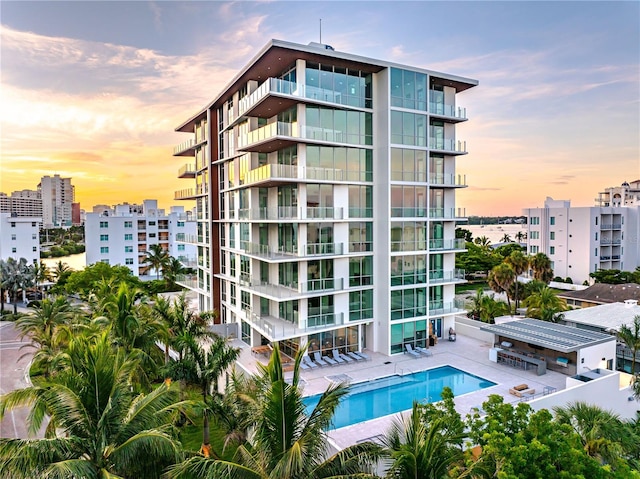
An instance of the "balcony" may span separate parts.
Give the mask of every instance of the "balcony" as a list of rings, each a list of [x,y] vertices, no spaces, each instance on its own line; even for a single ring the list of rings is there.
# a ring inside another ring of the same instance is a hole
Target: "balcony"
[[[196,257],[177,256],[179,257],[177,258],[185,267],[190,268],[197,268],[198,266],[198,262]]]
[[[328,278],[326,279],[310,280],[306,282],[287,284],[289,285],[276,284],[265,282],[255,279],[250,280],[246,279],[240,280],[244,285],[250,289],[252,293],[278,301],[295,299],[314,295],[318,293],[324,293],[334,291],[339,291],[343,289],[343,278]]]
[[[343,208],[325,207],[276,207],[272,208],[258,208],[254,209],[250,208],[242,209],[238,210],[238,220],[263,221],[272,221],[295,220],[303,221],[310,220],[338,220],[343,219]]]
[[[303,335],[328,329],[334,328],[345,324],[344,313],[332,313],[320,315],[315,315],[299,319],[297,311],[291,320],[265,315],[261,316],[248,310],[246,320],[265,337],[272,341],[293,338]]]
[[[617,261],[621,259],[621,255],[601,255],[600,257],[600,261]]]
[[[467,120],[466,112],[466,108],[456,106],[447,104],[434,102],[429,102],[429,113],[434,116],[438,116],[455,123]]]
[[[456,268],[450,271],[439,270],[429,271],[429,284],[458,283],[465,282],[465,270]]]
[[[600,228],[602,230],[617,230],[622,229],[622,225],[620,224],[602,224]]]
[[[295,258],[321,256],[336,256],[344,254],[344,243],[317,243],[301,244],[300,249],[295,245],[284,247],[273,248],[268,245],[244,241],[241,240],[240,249],[249,255],[268,260],[283,260]]]
[[[459,155],[467,153],[466,146],[466,141],[429,137],[429,149],[434,150],[440,151],[446,154],[453,155]]]
[[[466,250],[466,244],[464,239],[433,239],[429,241],[429,249],[432,251],[443,251]]]
[[[429,184],[433,186],[438,186],[458,188],[463,188],[468,186],[466,180],[466,175],[446,174],[437,174],[431,173],[429,176]]]
[[[247,172],[243,178],[241,178],[241,183],[245,185],[256,185],[273,186],[299,179],[298,168],[297,166],[274,164],[267,164],[251,170]]]
[[[175,237],[177,243],[178,242],[191,244],[195,244],[199,241],[197,241],[197,237],[196,235],[181,233],[177,233]]]
[[[459,301],[457,300],[453,302],[433,301],[429,302],[429,315],[434,316],[446,314],[451,314],[466,313],[464,301]]]
[[[195,147],[197,143],[194,138],[190,138],[190,139],[183,142],[178,145],[174,148],[173,156],[194,156],[195,152]]]
[[[313,102],[326,103],[363,108],[370,107],[371,100],[337,91],[299,84],[275,78],[269,78],[264,82],[252,93],[241,100],[238,105],[238,116],[254,116],[264,118],[273,116],[280,112],[285,110],[301,100],[307,99]]]
[[[600,245],[605,246],[617,246],[621,245],[621,239],[607,239],[601,238],[600,243]]]
[[[196,188],[189,188],[176,191],[175,190],[174,197],[175,200],[191,200],[195,199],[200,196],[203,196],[207,194],[207,190],[206,185],[201,185]]]
[[[466,219],[466,212],[465,208],[429,208],[429,219],[441,219],[462,220]]]
[[[196,174],[195,164],[184,164],[178,171],[178,178],[195,178]]]
[[[176,279],[176,284],[177,284],[191,290],[199,291],[203,289],[199,287],[199,283],[197,275],[178,275]]]

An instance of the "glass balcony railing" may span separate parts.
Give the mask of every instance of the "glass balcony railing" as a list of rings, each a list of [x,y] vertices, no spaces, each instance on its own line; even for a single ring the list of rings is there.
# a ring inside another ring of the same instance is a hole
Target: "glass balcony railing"
[[[238,149],[242,149],[251,145],[267,140],[275,138],[276,136],[295,137],[299,136],[297,123],[275,122],[246,133],[248,134],[238,136]]]
[[[443,283],[464,281],[465,277],[465,273],[464,269],[460,269],[456,268],[456,269],[450,271],[440,270],[429,271],[429,282],[433,284],[436,283]]]
[[[623,225],[619,224],[602,224],[601,226],[601,230],[606,230],[621,229]]]
[[[343,219],[343,208],[331,207],[275,207],[271,208],[247,208],[238,210],[238,219],[243,220],[250,220],[254,221],[265,220],[270,220],[274,221],[283,220],[299,220],[336,219]]]
[[[463,120],[467,120],[466,112],[466,108],[460,107],[456,107],[455,105],[443,104],[445,103],[429,102],[429,113],[435,115],[444,116],[456,119]]]
[[[429,250],[464,250],[466,246],[464,239],[433,239],[429,241]]]
[[[447,219],[466,218],[466,212],[465,208],[429,208],[429,217],[433,219]]]
[[[308,243],[306,246],[306,255],[309,256],[334,255],[343,255],[344,247],[343,243]]]
[[[431,173],[429,176],[429,183],[432,185],[444,186],[459,187],[463,187],[467,186],[466,179],[466,175],[454,174],[439,174]]]
[[[175,238],[177,242],[179,242],[193,244],[197,243],[197,236],[192,234],[178,233],[177,233]]]
[[[178,155],[192,148],[196,145],[196,142],[194,138],[191,138],[187,140],[174,147],[174,155]]]
[[[241,178],[241,182],[246,185],[277,179],[299,179],[298,166],[274,164],[266,164],[247,172],[243,178]]]
[[[347,171],[339,169],[306,167],[292,165],[270,164],[266,164],[248,171],[240,179],[240,184],[247,185],[272,180],[293,180],[297,179],[302,180],[309,180],[332,181],[338,182],[343,181],[371,181],[371,176],[370,172],[353,171]]]
[[[193,164],[184,164],[178,171],[178,178],[187,178],[194,177],[196,172],[195,165]]]
[[[179,275],[176,279],[177,284],[182,286],[191,290],[196,290],[200,289],[198,279],[196,275]]]
[[[343,92],[306,85],[301,85],[297,83],[275,78],[269,78],[258,87],[254,92],[240,100],[238,107],[238,112],[239,116],[243,115],[270,94],[277,94],[291,96],[298,98],[304,98],[312,100],[356,107],[371,107],[371,99],[364,98],[359,96],[349,95]]]
[[[621,239],[609,239],[601,238],[600,243],[601,245],[606,246],[610,245],[614,246],[621,245]]]
[[[299,325],[304,329],[312,329],[316,328],[327,327],[344,324],[344,313],[329,313],[325,314],[320,314],[310,315]]]
[[[466,141],[439,138],[429,137],[429,148],[431,149],[445,151],[455,153],[466,153]]]

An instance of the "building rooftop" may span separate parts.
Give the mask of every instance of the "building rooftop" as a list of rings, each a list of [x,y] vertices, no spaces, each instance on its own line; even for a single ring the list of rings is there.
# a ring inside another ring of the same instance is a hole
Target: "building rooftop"
[[[558,294],[559,297],[567,299],[580,300],[601,304],[621,302],[631,299],[636,300],[640,300],[640,284],[632,283],[611,285],[613,284],[597,283],[586,289],[581,291],[562,292]]]
[[[499,324],[489,324],[480,327],[481,330],[491,332],[497,335],[565,353],[576,351],[591,346],[616,340],[613,336],[603,333],[566,326],[530,318]]]
[[[616,302],[592,307],[568,311],[564,313],[564,320],[567,322],[577,323],[585,325],[600,327],[607,330],[618,331],[621,325],[631,325],[635,316],[640,315],[640,306],[636,303],[626,303]]]

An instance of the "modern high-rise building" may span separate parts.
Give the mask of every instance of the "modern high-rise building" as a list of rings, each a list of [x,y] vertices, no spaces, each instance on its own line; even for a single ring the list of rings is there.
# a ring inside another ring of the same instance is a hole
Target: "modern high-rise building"
[[[71,178],[62,178],[57,174],[53,176],[43,176],[38,187],[42,200],[43,228],[62,227],[67,227],[72,225],[72,205],[74,201],[74,188],[71,184]]]
[[[527,216],[527,249],[529,254],[543,253],[550,257],[555,277],[570,278],[576,285],[590,280],[589,274],[598,270],[613,269],[632,271],[640,264],[640,204],[629,203],[625,206],[624,199],[615,206],[572,207],[570,201],[553,199],[548,197],[545,201],[543,208],[524,209],[523,214]]]
[[[207,106],[175,128],[191,137],[175,148],[174,155],[190,157],[177,176],[191,180],[193,187],[175,192],[175,199],[196,200],[198,274],[183,284],[199,294],[199,308],[219,310],[221,322],[238,323],[240,338],[252,346],[278,340],[286,353],[293,354],[304,345],[323,354],[365,348],[389,355],[404,352],[408,346],[428,346],[447,334],[460,310],[454,302],[454,285],[464,281],[464,272],[455,269],[455,253],[464,251],[464,242],[455,238],[455,224],[466,216],[456,204],[456,190],[467,185],[464,177],[456,173],[456,159],[466,153],[466,144],[456,136],[456,126],[467,119],[465,109],[457,105],[457,94],[477,85],[475,80],[335,51],[331,46],[313,43],[305,46],[272,39]]]
[[[42,200],[39,191],[24,189],[26,190],[15,191],[9,196],[4,193],[0,193],[0,213],[8,213],[14,217],[36,217],[41,218],[43,213],[42,210]]]
[[[159,245],[170,255],[178,259],[187,267],[194,267],[195,263],[196,247],[192,244],[196,226],[191,214],[185,212],[183,207],[174,206],[167,215],[164,209],[158,209],[156,200],[145,200],[143,205],[131,205],[127,204],[117,205],[113,208],[103,209],[98,213],[86,213],[85,225],[86,264],[90,265],[99,262],[104,262],[114,265],[125,265],[131,270],[134,276],[150,279],[155,279],[157,272],[150,270],[150,266],[144,262],[152,245]]]

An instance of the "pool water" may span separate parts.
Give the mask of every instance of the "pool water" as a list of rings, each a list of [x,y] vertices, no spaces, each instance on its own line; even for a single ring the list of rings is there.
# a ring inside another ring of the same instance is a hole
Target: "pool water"
[[[414,401],[425,402],[436,402],[442,399],[441,392],[444,387],[448,387],[453,391],[454,397],[497,385],[492,382],[450,366],[444,366],[428,370],[400,376],[396,375],[354,384],[349,389],[349,393],[343,397],[335,412],[332,428],[336,429],[406,410],[411,409]],[[303,399],[309,414],[317,404],[321,395],[315,395]]]

